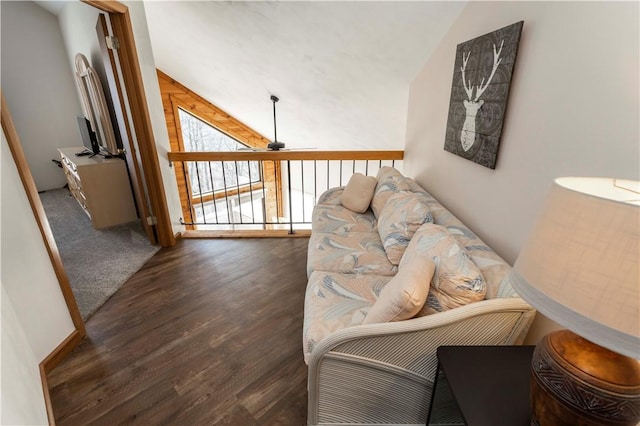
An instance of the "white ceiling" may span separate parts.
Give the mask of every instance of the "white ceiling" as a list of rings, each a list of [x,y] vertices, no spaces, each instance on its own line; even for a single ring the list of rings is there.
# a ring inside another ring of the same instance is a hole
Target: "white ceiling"
[[[461,2],[263,2],[145,1],[145,7],[156,67],[269,138],[273,138],[272,93],[280,98],[277,108],[278,139],[291,147],[318,147],[330,149],[402,149],[404,144],[409,85],[466,4]]]

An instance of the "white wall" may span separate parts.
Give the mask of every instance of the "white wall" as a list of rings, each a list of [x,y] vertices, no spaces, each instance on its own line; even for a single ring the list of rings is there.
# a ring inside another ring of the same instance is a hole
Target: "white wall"
[[[96,26],[98,19],[99,11],[93,7],[77,1],[70,1],[62,8],[58,14],[58,23],[66,50],[66,57],[69,71],[75,75],[75,56],[79,53],[83,54],[87,59],[90,65],[96,72],[100,80],[107,104],[111,106],[111,99],[104,68],[104,64],[96,30]],[[102,133],[98,131],[98,140],[104,146],[106,146]],[[81,103],[81,97],[79,89],[76,84],[76,97]],[[115,124],[112,129],[117,133],[117,127]]]
[[[67,65],[70,71],[74,73],[75,67],[75,56],[78,52],[84,54],[90,64],[96,71],[100,77],[102,83],[105,81],[104,67],[96,30],[96,25],[98,18],[99,11],[93,7],[77,1],[69,2],[58,14],[58,20],[59,26],[66,49],[66,57]]]
[[[404,169],[510,263],[514,261],[553,179],[560,176],[612,176],[637,180],[640,176],[639,97],[639,4],[635,2],[470,2],[411,85]],[[490,170],[443,150],[456,47],[460,43],[524,19],[524,26],[511,88],[496,169]],[[556,325],[536,321],[529,337],[533,342],[547,329]]]
[[[74,331],[74,327],[39,230],[25,193],[3,131],[0,152],[0,188],[1,192],[0,213],[0,279],[2,286],[2,377],[1,385],[3,406],[2,424],[35,424],[46,423],[46,413],[43,420],[44,403],[39,378],[38,364]]]
[[[2,70],[1,77],[3,93],[12,111],[15,124],[22,141],[24,150],[38,189],[43,190],[62,187],[66,182],[63,172],[51,160],[60,158],[56,149],[60,147],[82,145],[75,117],[83,112],[76,94],[74,78],[66,60],[67,56],[56,17],[32,2],[22,2],[2,1],[0,5],[1,9],[1,56]]]
[[[3,284],[1,300],[1,331],[2,335],[1,348],[2,375],[0,380],[1,400],[0,424],[7,425],[44,425],[48,423],[38,365],[39,363],[34,354],[11,301],[8,297]]]

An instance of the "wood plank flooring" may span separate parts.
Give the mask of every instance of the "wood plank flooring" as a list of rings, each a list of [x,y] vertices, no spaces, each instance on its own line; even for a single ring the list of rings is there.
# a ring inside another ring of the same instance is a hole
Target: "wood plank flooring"
[[[48,376],[56,425],[105,425],[128,424],[153,425],[306,425],[307,392],[306,387],[307,369],[302,356],[302,328],[308,239],[303,238],[266,239],[180,240],[176,247],[161,250],[112,297],[87,323],[88,338]]]

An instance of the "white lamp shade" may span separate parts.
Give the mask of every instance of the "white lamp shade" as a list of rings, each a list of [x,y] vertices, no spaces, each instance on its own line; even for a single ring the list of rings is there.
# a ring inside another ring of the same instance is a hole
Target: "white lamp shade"
[[[555,182],[529,237],[516,260],[512,274],[514,286],[520,295],[544,315],[592,342],[635,359],[640,358],[640,182],[606,178],[558,178]]]

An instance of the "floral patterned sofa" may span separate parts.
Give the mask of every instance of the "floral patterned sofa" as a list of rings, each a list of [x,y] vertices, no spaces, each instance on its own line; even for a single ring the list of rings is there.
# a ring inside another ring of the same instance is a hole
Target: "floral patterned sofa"
[[[309,368],[308,383],[309,400],[308,424],[425,424],[437,365],[436,348],[442,345],[500,345],[521,344],[536,312],[513,291],[509,277],[510,267],[449,211],[415,182],[388,166],[379,170],[370,208],[363,213],[356,213],[343,206],[341,200],[344,187],[330,189],[321,196],[314,210],[307,265],[308,277],[304,310],[303,345],[304,356]],[[417,256],[429,257],[436,264],[426,303],[413,318],[398,321],[367,323],[367,317],[387,284]]]

